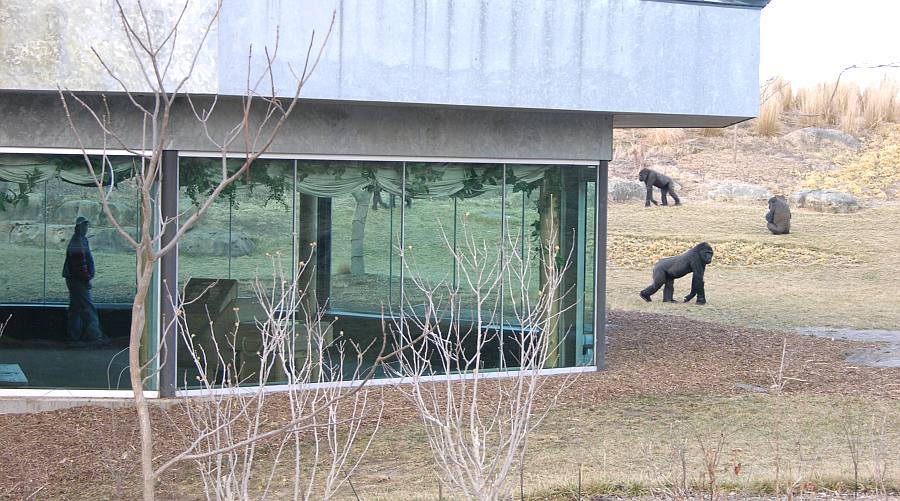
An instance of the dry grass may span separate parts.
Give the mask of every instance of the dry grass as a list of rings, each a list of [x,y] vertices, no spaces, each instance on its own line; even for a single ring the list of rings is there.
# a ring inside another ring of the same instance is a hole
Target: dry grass
[[[873,136],[865,142],[859,155],[845,159],[840,169],[833,172],[810,172],[800,185],[807,188],[822,188],[849,192],[855,196],[864,200],[894,200],[900,192],[900,124],[888,124],[878,128]]]
[[[767,89],[775,84],[784,85],[778,80],[763,89],[763,98],[769,96],[782,99],[782,110],[796,109],[800,115],[800,124],[806,126],[839,126],[845,133],[858,134],[864,129],[873,129],[884,122],[896,122],[900,117],[900,85],[893,79],[885,78],[876,86],[871,86],[862,91],[857,84],[848,81],[822,83],[814,86],[798,89],[794,101],[785,101],[784,92],[779,96],[777,92]],[[761,109],[761,118],[765,110]]]
[[[805,126],[823,126],[829,123],[829,115],[831,114],[830,97],[834,89],[825,84],[820,84],[816,86],[800,89],[797,93],[797,108],[801,115],[801,123]]]
[[[645,135],[647,142],[650,146],[677,146],[684,140],[686,133],[684,129],[676,128],[654,128],[646,130]]]
[[[868,87],[862,95],[862,114],[864,123],[866,127],[872,129],[885,122],[896,122],[900,113],[900,87],[895,80],[884,78],[877,87]]]
[[[777,135],[780,129],[780,124],[779,119],[783,109],[783,104],[780,97],[780,94],[776,93],[771,95],[768,99],[762,102],[760,108],[759,117],[755,120],[754,125],[755,132],[759,135],[764,136],[773,136]]]
[[[702,128],[697,130],[698,134],[703,137],[720,137],[724,136],[727,129],[725,128]]]
[[[787,245],[758,241],[736,240],[709,240],[715,250],[715,263],[713,268],[720,266],[740,266],[744,267],[771,266],[852,265],[861,263],[855,256],[837,254],[828,250],[812,248],[807,246]],[[618,268],[641,269],[649,269],[660,258],[679,254],[693,247],[698,242],[668,238],[646,238],[634,235],[611,235],[608,242],[608,257],[610,265]]]

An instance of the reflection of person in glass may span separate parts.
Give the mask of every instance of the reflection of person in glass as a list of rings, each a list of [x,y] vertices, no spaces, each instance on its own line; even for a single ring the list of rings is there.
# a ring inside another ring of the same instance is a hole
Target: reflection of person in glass
[[[95,272],[94,264],[87,237],[89,222],[86,218],[80,216],[76,219],[74,233],[67,246],[65,263],[62,274],[65,279],[69,293],[69,301],[67,331],[69,339],[75,341],[104,342],[105,339],[100,329],[98,314],[91,296],[91,280],[94,276]]]

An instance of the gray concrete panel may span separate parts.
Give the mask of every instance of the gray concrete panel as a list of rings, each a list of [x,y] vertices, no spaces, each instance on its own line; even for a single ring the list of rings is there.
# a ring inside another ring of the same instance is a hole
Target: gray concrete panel
[[[624,0],[555,1],[551,0],[398,0],[394,1],[340,0],[310,4],[300,0],[254,0],[254,9],[226,4],[219,30],[232,36],[220,38],[220,93],[242,93],[241,81],[225,77],[245,71],[247,46],[270,44],[276,26],[299,37],[292,45],[282,44],[282,61],[275,73],[282,94],[291,91],[285,66],[302,67],[310,31],[327,27],[332,8],[338,16],[324,59],[304,92],[308,98],[519,108],[576,110],[649,114],[706,115],[752,117],[758,109],[759,11],[710,5]]]
[[[382,106],[346,103],[302,102],[272,145],[268,152],[299,155],[338,155],[556,160],[607,160],[612,158],[612,116],[592,113],[401,106]],[[0,93],[0,146],[25,147],[72,148],[79,146],[67,122],[58,96],[53,94]],[[218,148],[207,138],[183,98],[174,111],[169,149],[216,152]],[[129,148],[141,148],[141,118],[130,103],[122,97],[109,97],[112,127]],[[209,127],[211,137],[218,140],[240,120],[241,103],[238,98],[221,98],[218,102]],[[105,138],[88,114],[70,102],[73,115],[85,145],[90,148],[122,148],[112,136]],[[257,124],[263,110],[257,107],[252,114],[252,123]],[[198,108],[209,107],[209,99],[196,100]],[[99,105],[99,97],[94,96],[88,99],[93,106]],[[230,151],[240,152],[240,145],[236,144]]]
[[[272,53],[277,35],[279,49],[272,73],[278,94],[292,94],[296,75],[301,74],[312,31],[320,42],[335,12],[335,22],[319,67],[304,89],[304,97],[316,100],[582,111],[630,114],[629,126],[655,126],[653,116],[680,116],[684,125],[705,126],[692,120],[704,116],[747,118],[758,113],[759,10],[708,4],[621,0],[226,0],[217,25],[203,52],[190,91],[196,93],[239,95],[245,92],[249,70],[251,82],[260,77],[265,64],[265,47]],[[89,48],[94,45],[135,89],[144,87],[119,32],[111,0],[81,0],[34,2],[11,0],[0,4],[0,89],[55,89],[57,84],[80,91],[117,91],[119,86],[99,68]],[[187,53],[213,0],[197,0],[188,26],[179,34],[179,55]],[[146,1],[153,22],[166,23],[181,3],[175,0]],[[184,62],[177,58],[173,75],[184,71]]]

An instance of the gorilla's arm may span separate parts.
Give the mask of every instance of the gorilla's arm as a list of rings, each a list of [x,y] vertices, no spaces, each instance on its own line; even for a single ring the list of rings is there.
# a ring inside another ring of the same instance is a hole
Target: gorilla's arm
[[[645,180],[646,191],[645,206],[649,207],[651,203],[658,206],[658,202],[653,199],[653,188],[657,182],[657,174],[651,171],[647,176]]]
[[[698,304],[705,304],[704,275],[705,269],[705,265],[699,255],[695,254],[692,258],[691,264],[692,272],[692,283],[690,293],[684,297],[684,302],[688,302],[696,296]]]
[[[769,223],[774,223],[774,216],[775,214],[773,209],[770,209],[767,213],[765,217],[766,221]]]

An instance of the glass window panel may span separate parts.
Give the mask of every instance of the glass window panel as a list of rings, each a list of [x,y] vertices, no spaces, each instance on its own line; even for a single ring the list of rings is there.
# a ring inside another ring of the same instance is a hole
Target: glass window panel
[[[22,185],[18,183],[0,181],[0,193],[3,203],[0,207],[0,251],[4,257],[4,264],[0,268],[0,303],[44,303],[45,274],[44,259],[46,228],[46,182]]]
[[[583,316],[584,320],[583,337],[580,349],[580,365],[589,365],[593,363],[593,345],[594,341],[593,324],[595,307],[594,294],[595,232],[596,188],[596,168],[586,169],[586,175],[588,180],[585,195],[586,216],[585,221],[585,261],[584,312]]]
[[[0,363],[12,368],[17,380],[0,382],[4,386],[32,388],[105,389],[128,389],[127,358],[123,351],[128,339],[131,303],[135,290],[135,254],[104,215],[100,197],[82,155],[23,155],[0,155],[0,180],[3,184],[3,207],[0,211],[0,228],[6,230],[2,251],[16,266],[4,266],[0,280],[0,315],[11,318],[0,344]],[[137,223],[137,189],[133,174],[134,163],[130,157],[96,156],[90,158],[97,174],[105,165],[104,194],[115,217],[124,230],[134,234]],[[69,278],[63,278],[64,264],[68,261]],[[79,226],[77,236],[75,223],[83,218],[88,224]]]
[[[331,292],[329,305],[332,310],[374,314],[395,311],[399,305],[399,283],[400,269],[399,250],[401,219],[401,198],[398,194],[402,183],[402,164],[395,162],[333,162],[326,166],[341,172],[331,170],[332,174],[348,182],[351,177],[362,176],[365,180],[348,187],[346,191],[331,197]]]

